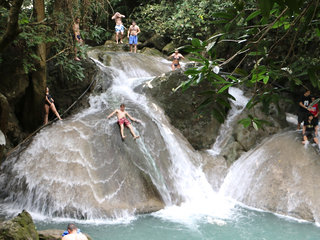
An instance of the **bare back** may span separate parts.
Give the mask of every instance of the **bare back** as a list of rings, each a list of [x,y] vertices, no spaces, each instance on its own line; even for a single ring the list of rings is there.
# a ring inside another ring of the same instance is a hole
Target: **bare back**
[[[64,240],[88,240],[88,239],[84,234],[80,233],[74,233],[66,235],[61,239]]]

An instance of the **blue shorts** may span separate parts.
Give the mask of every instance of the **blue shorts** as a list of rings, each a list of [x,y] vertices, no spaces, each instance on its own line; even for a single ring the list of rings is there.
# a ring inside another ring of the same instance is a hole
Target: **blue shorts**
[[[129,44],[131,45],[132,44],[136,45],[138,42],[138,37],[136,34],[135,36],[131,35],[129,37]]]
[[[122,25],[116,25],[115,28],[116,33],[121,32],[123,33],[124,31],[124,26]]]

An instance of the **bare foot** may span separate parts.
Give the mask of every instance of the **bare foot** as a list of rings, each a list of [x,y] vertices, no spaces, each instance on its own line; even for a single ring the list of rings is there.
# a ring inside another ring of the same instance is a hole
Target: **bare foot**
[[[141,136],[135,136],[134,139],[135,140],[139,138]]]
[[[127,136],[122,136],[123,141],[126,137]]]
[[[74,60],[78,61],[82,61],[77,57],[75,57]]]
[[[121,43],[123,43],[122,39],[120,42]]]
[[[307,141],[302,141],[302,144],[306,144]]]

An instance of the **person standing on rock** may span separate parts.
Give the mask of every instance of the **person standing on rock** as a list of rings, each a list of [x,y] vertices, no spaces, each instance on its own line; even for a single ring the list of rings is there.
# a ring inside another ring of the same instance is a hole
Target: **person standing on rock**
[[[128,34],[129,41],[130,47],[130,52],[133,52],[133,45],[134,47],[134,53],[138,52],[137,51],[138,38],[138,34],[141,32],[139,27],[137,26],[135,21],[132,21],[132,25],[129,27]]]
[[[317,138],[318,132],[318,125],[314,119],[314,118],[312,114],[309,114],[308,119],[304,121],[303,132],[303,144],[306,144],[308,140],[308,137],[312,138],[317,145],[319,145],[319,142]]]
[[[83,45],[83,41],[80,34],[80,25],[79,27],[80,22],[80,18],[78,17],[76,17],[75,22],[73,26],[74,37],[76,41],[76,45]],[[77,61],[81,61],[80,60],[77,56],[77,51],[78,53],[77,46],[75,46],[75,58],[73,58]]]
[[[318,119],[319,111],[318,103],[317,103],[313,104],[314,105],[308,107],[309,112],[314,116],[314,121],[316,124],[317,126],[319,121]],[[313,103],[316,99],[313,95],[311,98],[311,103]]]
[[[108,119],[114,115],[115,114],[117,114],[118,122],[118,123],[120,127],[120,131],[122,139],[124,140],[126,136],[124,134],[124,125],[129,128],[129,129],[131,133],[134,138],[135,139],[140,138],[134,132],[132,126],[130,122],[126,117],[127,115],[130,120],[136,122],[141,122],[129,115],[129,113],[125,111],[125,105],[121,103],[120,108],[121,109],[117,109],[110,114],[107,118]]]
[[[180,64],[179,60],[180,62],[180,59],[184,59],[184,56],[181,54],[180,54],[178,50],[174,50],[176,51],[171,55],[168,57],[171,59],[173,59],[173,61],[171,65],[172,69],[172,71],[176,70],[177,68],[181,68]]]
[[[69,223],[67,228],[68,234],[62,237],[62,240],[88,240],[88,239],[85,235],[80,232],[77,231],[78,229],[75,224],[71,223]]]
[[[115,20],[116,26],[115,24],[116,38],[116,42],[118,45],[119,41],[119,33],[121,34],[120,37],[120,43],[123,43],[122,38],[123,40],[124,31],[124,27],[122,22],[122,18],[124,18],[126,17],[118,12],[117,12],[112,16],[112,20]]]
[[[299,102],[298,120],[298,124],[297,129],[299,130],[301,126],[301,123],[305,121],[309,114],[308,106],[309,106],[311,102],[311,98],[310,96],[311,92],[310,90],[306,90],[304,94],[301,98]]]
[[[49,93],[49,89],[47,86],[46,90],[45,101],[45,113],[44,124],[45,126],[48,122],[48,117],[50,108],[51,109],[55,115],[56,115],[59,120],[62,120],[57,110],[56,109],[53,98],[51,96]]]

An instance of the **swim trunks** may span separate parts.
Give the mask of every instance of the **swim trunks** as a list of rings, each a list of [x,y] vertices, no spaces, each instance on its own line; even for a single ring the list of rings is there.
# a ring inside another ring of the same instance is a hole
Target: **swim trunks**
[[[124,31],[124,27],[121,23],[121,25],[116,25],[115,28],[116,33],[121,32],[123,33]]]
[[[128,119],[124,118],[122,118],[118,120],[118,124],[120,125],[125,124],[123,125],[127,126],[131,124]]]
[[[138,37],[136,34],[135,36],[131,35],[130,34],[129,41],[130,46],[132,44],[136,45],[138,42]]]

